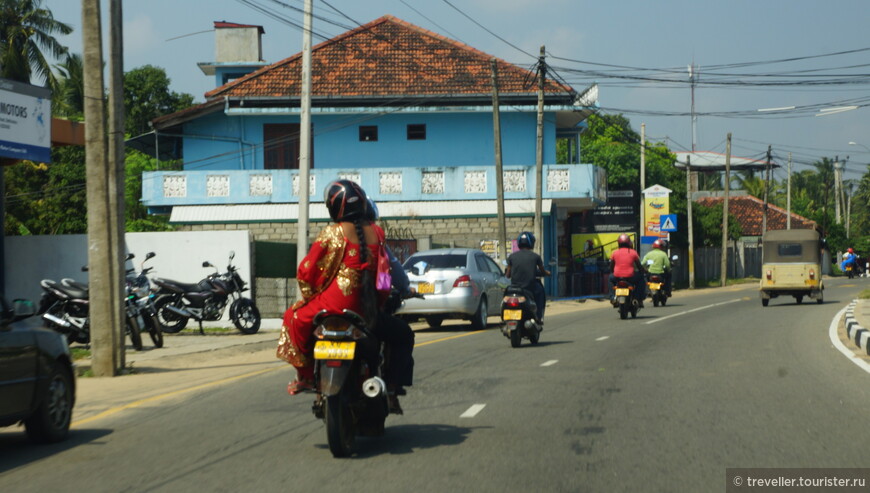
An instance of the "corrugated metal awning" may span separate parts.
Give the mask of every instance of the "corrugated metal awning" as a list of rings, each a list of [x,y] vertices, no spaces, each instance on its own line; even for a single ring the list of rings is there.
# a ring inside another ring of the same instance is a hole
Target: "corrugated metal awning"
[[[295,222],[298,217],[298,203],[284,203],[282,204],[253,204],[174,206],[170,216],[170,223],[283,222]],[[451,201],[379,202],[378,207],[381,218],[387,219],[396,218],[497,217],[497,202],[493,200],[479,200],[477,201]],[[530,199],[505,201],[505,214],[512,216],[528,216],[535,214],[535,201]],[[322,202],[310,203],[309,218],[314,221],[329,220],[328,212]],[[549,215],[552,205],[552,199],[543,199],[542,204],[543,215]]]

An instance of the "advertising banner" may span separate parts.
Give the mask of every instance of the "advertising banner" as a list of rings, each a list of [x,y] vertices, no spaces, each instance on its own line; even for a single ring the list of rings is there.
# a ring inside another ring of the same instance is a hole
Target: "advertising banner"
[[[51,94],[48,89],[3,79],[0,79],[0,157],[30,160],[40,162],[50,162],[51,134]]]
[[[668,236],[667,232],[661,231],[661,222],[662,216],[669,214],[669,196],[671,190],[659,185],[655,185],[643,191],[644,201],[644,223],[642,234],[645,237],[652,236],[664,238]]]

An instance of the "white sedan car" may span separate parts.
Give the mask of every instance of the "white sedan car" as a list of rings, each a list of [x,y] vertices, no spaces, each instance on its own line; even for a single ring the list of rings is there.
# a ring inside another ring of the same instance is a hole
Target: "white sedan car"
[[[402,264],[407,273],[411,284],[425,299],[412,298],[405,301],[403,307],[398,310],[397,315],[409,320],[424,318],[431,327],[438,328],[445,319],[459,319],[470,320],[474,330],[486,329],[488,314],[499,310],[504,290],[510,283],[497,263],[480,250],[465,248],[446,248],[416,252]]]

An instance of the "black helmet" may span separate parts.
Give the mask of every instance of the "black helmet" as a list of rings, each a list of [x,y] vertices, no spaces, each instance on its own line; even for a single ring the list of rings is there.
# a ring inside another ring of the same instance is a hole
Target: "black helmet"
[[[324,194],[324,200],[331,218],[335,221],[349,221],[358,218],[367,218],[368,214],[368,201],[365,191],[356,183],[352,181],[344,179],[340,179],[332,182],[326,188]]]
[[[535,242],[535,236],[530,232],[522,232],[517,239],[517,244],[519,248],[534,248]]]
[[[375,222],[379,220],[379,210],[375,202],[371,198],[367,198],[367,206],[368,208],[366,216],[367,219],[372,222]]]

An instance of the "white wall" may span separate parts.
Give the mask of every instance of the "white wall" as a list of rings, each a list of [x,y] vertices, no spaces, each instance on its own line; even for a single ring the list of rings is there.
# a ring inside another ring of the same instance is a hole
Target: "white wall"
[[[196,283],[214,270],[202,267],[202,262],[208,260],[222,272],[226,269],[229,252],[235,251],[234,265],[239,268],[239,274],[251,287],[253,272],[250,235],[247,230],[233,231],[126,233],[127,252],[136,254],[136,258],[127,264],[127,268],[134,267],[138,271],[146,253],[152,251],[157,255],[145,264],[154,267],[149,277],[167,278],[186,283]],[[6,299],[25,298],[37,303],[41,295],[40,280],[47,279],[59,280],[68,277],[88,283],[87,273],[81,271],[81,266],[88,264],[86,235],[61,235],[57,236],[9,236],[5,237]]]

